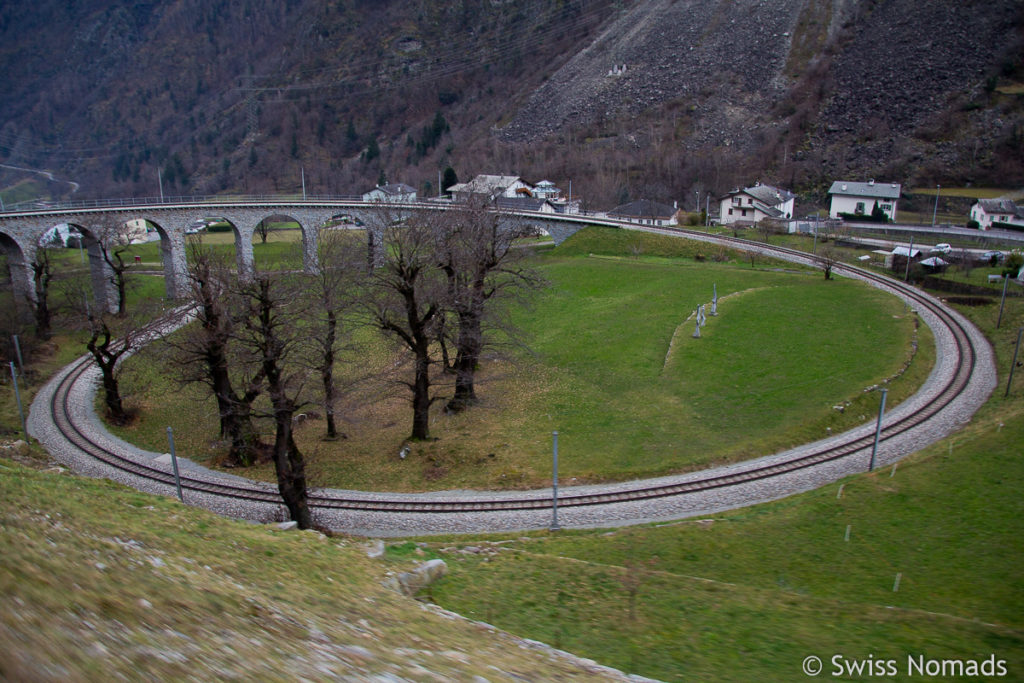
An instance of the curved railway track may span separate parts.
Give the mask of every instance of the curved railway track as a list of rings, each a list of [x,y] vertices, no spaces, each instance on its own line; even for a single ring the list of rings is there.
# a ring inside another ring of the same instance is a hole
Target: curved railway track
[[[650,519],[686,516],[786,496],[866,468],[874,437],[874,420],[838,436],[781,453],[733,465],[671,477],[606,485],[561,488],[557,505],[563,523],[582,526],[616,525]],[[935,334],[938,349],[935,369],[921,390],[885,415],[879,448],[879,464],[889,463],[956,429],[982,404],[995,385],[995,374],[989,346],[977,329],[939,301],[904,283],[855,267],[836,264],[834,273],[860,279],[903,298],[916,309]],[[553,503],[551,488],[527,492],[443,492],[424,494],[395,494],[313,489],[309,496],[315,519],[325,526],[378,535],[529,528],[546,526]],[[95,387],[95,372],[89,359],[83,357],[56,377],[33,403],[33,432],[58,458],[87,473],[116,478],[144,490],[173,495],[175,479],[168,465],[155,461],[153,456],[118,441],[100,427],[91,413],[91,397]],[[180,481],[188,501],[230,515],[264,520],[281,519],[283,507],[276,487],[194,467],[183,472]],[[651,228],[645,230],[683,236],[748,250],[756,250],[798,263],[814,265],[814,258],[805,253],[727,237],[712,237],[693,231]],[[44,402],[46,416],[38,416]],[[55,429],[42,428],[48,421]]]

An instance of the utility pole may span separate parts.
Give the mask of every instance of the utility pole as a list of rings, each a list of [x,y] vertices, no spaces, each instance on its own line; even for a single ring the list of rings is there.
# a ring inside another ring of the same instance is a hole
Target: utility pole
[[[159,184],[160,200],[162,204],[164,201],[164,195],[162,183],[162,173],[160,168],[158,166],[158,182]]]
[[[905,282],[909,282],[909,273],[910,261],[912,257],[913,247],[913,234],[910,240],[910,245],[907,254],[907,258],[905,276]]]
[[[937,208],[941,186],[937,184],[936,196],[933,210],[932,227],[934,228],[936,224]]]
[[[884,416],[887,393],[887,389],[881,389],[882,393],[876,429],[869,467],[869,471],[873,471],[875,467],[877,451],[882,429],[882,421]]]
[[[557,531],[561,528],[558,521],[557,508],[558,488],[558,431],[552,432],[553,438],[553,493],[552,522],[550,528],[551,531]]]
[[[1017,361],[1022,335],[1024,335],[1024,327],[1019,328],[1013,359],[1011,363],[1005,394],[1004,392],[1004,398],[1008,398]]]

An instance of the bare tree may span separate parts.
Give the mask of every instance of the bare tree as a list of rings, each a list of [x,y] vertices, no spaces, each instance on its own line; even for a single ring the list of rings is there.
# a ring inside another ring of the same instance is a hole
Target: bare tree
[[[101,382],[108,419],[115,424],[127,424],[131,419],[131,415],[125,408],[119,384],[121,361],[139,348],[150,339],[155,326],[149,311],[138,311],[133,315],[119,318],[104,312],[95,312],[87,308],[86,319],[88,337],[85,344],[101,373]]]
[[[29,298],[29,303],[34,317],[36,338],[44,341],[50,339],[52,332],[51,310],[49,303],[49,295],[50,285],[53,278],[52,264],[49,257],[48,248],[39,248],[31,265],[35,288],[35,298]]]
[[[125,260],[131,246],[131,236],[127,225],[114,219],[108,219],[99,225],[95,239],[101,256],[109,271],[108,280],[115,290],[117,295],[117,317],[124,317],[126,313],[126,305],[128,282],[128,272],[131,264]]]
[[[234,330],[231,307],[231,274],[226,263],[213,252],[196,244],[191,246],[189,270],[192,300],[195,306],[196,325],[183,333],[166,337],[165,341],[173,350],[176,364],[182,369],[181,381],[207,385],[217,401],[221,436],[231,440],[226,464],[248,466],[257,459],[263,448],[253,421],[253,403],[263,391],[263,371],[260,365],[253,368],[232,361],[231,343]]]
[[[275,437],[272,453],[279,489],[290,516],[303,529],[311,528],[312,520],[309,508],[304,458],[294,439],[293,417],[305,402],[306,368],[297,362],[303,342],[308,339],[301,323],[304,313],[293,276],[283,272],[262,272],[237,287],[242,301],[237,338],[252,362],[262,371],[271,405],[271,414],[275,427]]]
[[[529,287],[539,282],[539,278],[521,263],[512,247],[515,239],[525,232],[523,226],[477,202],[472,202],[464,206],[447,211],[435,229],[439,232],[437,239],[438,261],[447,281],[445,307],[454,314],[457,324],[454,331],[456,357],[454,361],[455,383],[454,395],[445,408],[451,412],[459,412],[476,402],[475,378],[485,341],[485,324],[497,320],[497,301],[502,293]]]
[[[822,269],[826,280],[830,280],[834,266],[840,262],[840,257],[836,248],[831,244],[826,244],[820,249],[814,259]]]
[[[412,355],[413,379],[405,383],[412,393],[413,419],[411,438],[421,440],[429,439],[429,408],[438,397],[431,396],[431,368],[437,362],[432,354],[432,345],[436,339],[446,288],[444,279],[437,267],[436,234],[431,215],[422,212],[408,216],[393,216],[387,207],[382,206],[377,217],[384,236],[384,264],[370,276],[370,295],[367,301],[371,318],[377,327],[397,340]]]
[[[266,244],[271,230],[269,220],[265,218],[258,223],[255,229],[255,234],[259,236],[262,244]]]
[[[347,330],[342,327],[342,317],[356,303],[358,281],[365,276],[363,261],[366,244],[350,232],[342,230],[329,230],[321,232],[318,244],[318,272],[315,278],[316,286],[312,288],[315,297],[318,323],[315,327],[313,333],[318,349],[313,365],[320,375],[323,394],[323,403],[326,419],[326,437],[330,439],[338,438],[336,406],[340,391],[335,375],[335,366],[338,361],[340,348],[347,336]]]

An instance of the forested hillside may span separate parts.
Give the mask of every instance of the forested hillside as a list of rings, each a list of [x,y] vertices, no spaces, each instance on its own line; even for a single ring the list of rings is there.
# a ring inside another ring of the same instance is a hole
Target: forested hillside
[[[906,183],[1024,183],[1024,68],[1021,61],[1022,9],[1017,1],[967,2],[956,0],[507,0],[442,2],[156,0],[133,3],[42,0],[0,6],[0,69],[4,75],[0,121],[0,190],[37,176],[23,169],[47,170],[60,179],[32,191],[65,198],[157,195],[162,180],[165,194],[287,192],[326,194],[359,194],[383,178],[412,184],[425,194],[436,193],[439,172],[450,165],[463,178],[482,172],[521,174],[535,181],[547,176],[597,208],[641,197],[682,200],[698,190],[719,192],[761,178],[813,193],[836,175],[881,177]]]

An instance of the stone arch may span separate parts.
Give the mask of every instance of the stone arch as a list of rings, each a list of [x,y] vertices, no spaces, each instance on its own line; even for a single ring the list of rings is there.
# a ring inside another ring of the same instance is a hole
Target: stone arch
[[[187,264],[184,233],[179,230],[168,230],[158,221],[151,218],[144,219],[154,226],[160,238],[160,245],[159,249],[165,282],[165,291],[167,299],[175,299],[185,297],[188,291],[187,276]]]
[[[307,272],[314,273],[317,269],[317,242],[320,225],[310,225],[311,221],[306,212],[299,212],[287,210],[268,214],[259,220],[254,228],[254,239],[256,234],[255,227],[267,221],[292,222],[298,225],[301,235],[301,244],[303,263],[303,269]]]
[[[19,316],[29,317],[31,310],[31,303],[35,301],[36,295],[32,270],[30,264],[34,261],[36,248],[34,241],[25,242],[4,231],[0,231],[0,250],[6,258],[14,301],[15,308]]]
[[[97,225],[87,225],[83,222],[75,222],[68,220],[68,225],[75,228],[82,236],[82,245],[87,256],[88,267],[94,302],[97,309],[108,312],[117,312],[117,293],[112,281],[114,275],[113,271],[103,256],[101,241],[102,236]],[[116,220],[121,221],[119,216]]]
[[[239,278],[244,279],[250,278],[254,272],[255,266],[253,252],[253,238],[257,222],[246,220],[247,216],[237,211],[231,211],[208,216],[208,218],[216,218],[228,224],[231,228],[234,238],[236,265]]]

